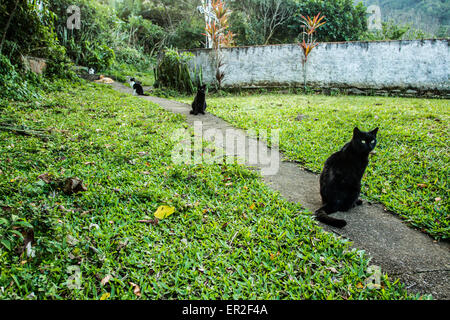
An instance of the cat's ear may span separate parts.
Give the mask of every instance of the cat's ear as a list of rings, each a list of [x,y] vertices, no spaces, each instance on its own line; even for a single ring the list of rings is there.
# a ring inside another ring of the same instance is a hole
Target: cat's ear
[[[375,137],[379,129],[378,127],[376,128],[375,129],[371,131],[371,134],[375,135]]]
[[[356,136],[360,134],[361,132],[356,126],[353,131],[353,135]]]

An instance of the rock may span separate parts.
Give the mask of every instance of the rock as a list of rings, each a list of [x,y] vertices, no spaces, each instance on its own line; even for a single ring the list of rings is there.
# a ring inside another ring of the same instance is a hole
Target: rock
[[[356,95],[365,95],[365,92],[359,89],[355,88],[352,88],[348,90],[348,93]]]

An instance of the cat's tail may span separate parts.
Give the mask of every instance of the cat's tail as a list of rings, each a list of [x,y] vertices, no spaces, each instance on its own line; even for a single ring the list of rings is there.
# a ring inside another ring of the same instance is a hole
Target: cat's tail
[[[347,224],[345,220],[339,219],[334,218],[329,216],[324,210],[325,206],[322,207],[315,211],[316,219],[321,222],[332,226],[334,227],[341,228],[345,226]]]

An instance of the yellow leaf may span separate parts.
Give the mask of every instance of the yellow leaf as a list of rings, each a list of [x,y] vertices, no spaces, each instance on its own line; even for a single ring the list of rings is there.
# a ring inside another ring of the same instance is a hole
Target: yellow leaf
[[[250,207],[251,210],[255,209],[255,205],[253,202],[252,205]]]
[[[171,215],[175,210],[175,208],[168,206],[163,205],[163,206],[158,207],[158,208],[154,214],[155,217],[161,220]]]
[[[110,293],[107,292],[105,293],[101,296],[100,300],[106,300],[110,297]]]
[[[360,289],[364,288],[364,286],[360,281],[356,286],[356,288]]]

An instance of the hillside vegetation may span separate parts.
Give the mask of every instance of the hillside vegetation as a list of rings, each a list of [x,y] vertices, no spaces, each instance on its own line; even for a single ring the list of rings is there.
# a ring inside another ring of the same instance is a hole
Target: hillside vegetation
[[[393,20],[398,24],[410,24],[413,28],[420,29],[425,32],[436,36],[440,38],[449,37],[450,35],[450,2],[446,0],[362,0],[355,0],[354,4],[361,2],[367,7],[374,4],[380,6],[382,14],[382,20],[385,21]]]

